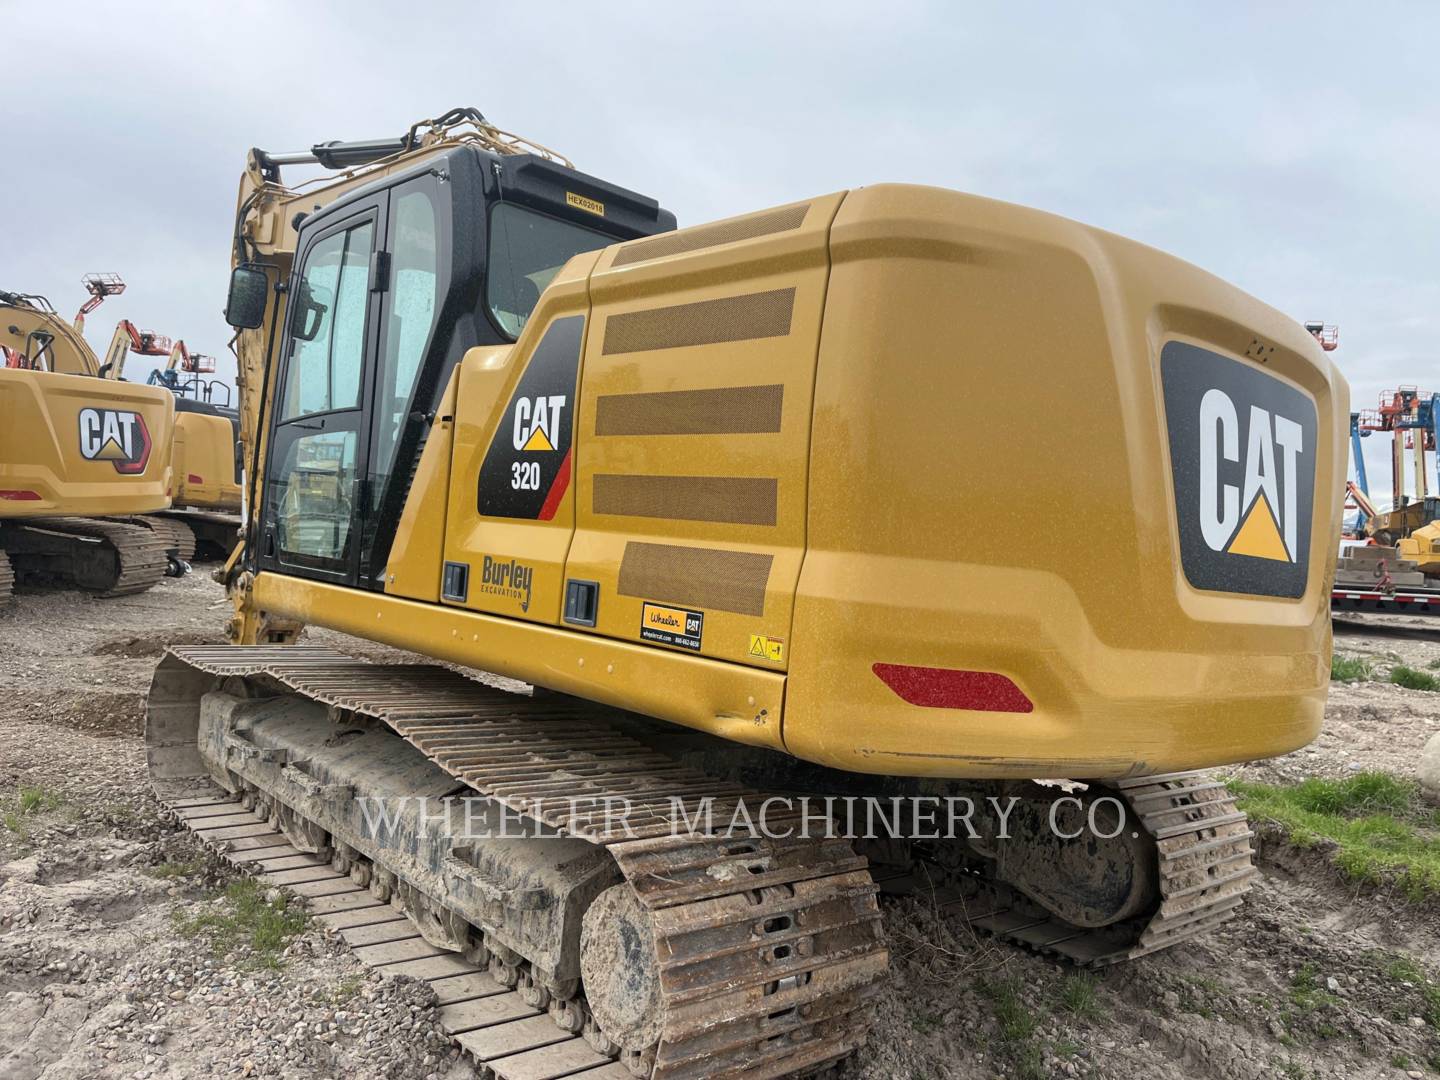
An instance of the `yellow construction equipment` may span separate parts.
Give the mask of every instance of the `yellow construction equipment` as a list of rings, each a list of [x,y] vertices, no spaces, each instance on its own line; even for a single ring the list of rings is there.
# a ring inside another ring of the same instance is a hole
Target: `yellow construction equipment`
[[[122,380],[127,353],[168,358],[164,366],[150,371],[146,383],[164,387],[174,394],[176,411],[172,461],[174,484],[171,509],[163,515],[181,537],[181,557],[187,562],[196,557],[224,559],[236,543],[242,503],[238,447],[239,423],[237,411],[230,407],[230,388],[222,382],[204,377],[216,371],[213,356],[190,351],[184,341],[141,330],[125,319],[117,327],[101,371],[106,378]]]
[[[167,391],[100,381],[96,359],[77,328],[58,315],[44,297],[0,291],[0,418],[0,598],[8,600],[14,584],[69,584],[108,596],[140,592],[179,567],[175,536],[138,516],[166,508],[170,500],[170,459],[174,409]],[[124,288],[112,274],[85,278],[92,299],[77,318],[77,322],[103,298]]]
[[[1440,521],[1433,521],[1414,530],[1410,535],[1399,540],[1397,545],[1400,558],[1414,562],[1421,573],[1427,576],[1440,576]]]
[[[1103,965],[1179,943],[1231,917],[1253,877],[1248,826],[1221,783],[1188,770],[1293,751],[1318,733],[1330,669],[1329,589],[1346,466],[1347,385],[1306,328],[1208,274],[1150,248],[1044,213],[935,188],[881,183],[680,230],[657,202],[578,171],[562,158],[458,109],[392,140],[250,155],[240,191],[227,319],[236,329],[248,516],[227,573],[237,647],[175,648],[160,662],[149,699],[148,754],[156,790],[193,828],[282,881],[306,881],[333,926],[388,900],[416,922],[382,908],[385,960],[432,981],[440,994],[479,993],[481,968],[511,992],[525,1026],[457,1037],[495,1075],[568,1075],[618,1058],[637,1075],[671,1078],[800,1074],[859,1046],[886,955],[875,892],[919,881],[974,927],[1084,965]],[[873,830],[841,807],[929,799],[1013,808],[1008,824]],[[438,666],[376,665],[290,641],[306,622],[534,685],[518,694]],[[728,828],[741,810],[810,820],[804,792],[845,823],[815,832]],[[298,191],[282,185],[281,167],[314,162],[340,171]],[[1038,497],[1066,541],[1030,545]],[[1084,783],[1068,798],[1032,781],[1059,776]],[[536,1036],[539,1009],[560,1029]],[[513,818],[525,839],[493,831]]]

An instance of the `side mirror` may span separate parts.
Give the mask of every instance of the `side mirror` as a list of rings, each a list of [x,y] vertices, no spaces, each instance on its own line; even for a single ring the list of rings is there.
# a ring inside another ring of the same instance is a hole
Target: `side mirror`
[[[262,325],[268,300],[269,284],[266,272],[260,267],[250,264],[244,264],[232,270],[225,312],[226,322],[234,329],[256,329]]]

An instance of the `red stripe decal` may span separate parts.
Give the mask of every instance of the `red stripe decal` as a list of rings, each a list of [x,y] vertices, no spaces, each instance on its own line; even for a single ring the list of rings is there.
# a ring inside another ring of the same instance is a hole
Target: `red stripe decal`
[[[567,451],[558,469],[554,480],[538,515],[539,520],[547,521],[552,520],[569,485],[571,469],[571,451]]]
[[[876,663],[871,667],[874,674],[907,703],[923,707],[1018,713],[1031,713],[1034,705],[1014,682],[1006,676],[992,672],[945,669],[881,663]]]

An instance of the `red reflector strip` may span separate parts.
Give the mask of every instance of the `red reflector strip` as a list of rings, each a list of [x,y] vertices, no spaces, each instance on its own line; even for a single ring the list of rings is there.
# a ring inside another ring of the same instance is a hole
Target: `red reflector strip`
[[[923,707],[1018,713],[1031,713],[1034,705],[1012,680],[998,673],[874,663],[871,671],[907,703]]]
[[[187,475],[187,483],[192,484],[203,484],[203,477],[196,474],[191,473]]]
[[[0,490],[0,500],[17,501],[41,501],[41,495],[37,492],[30,490]]]

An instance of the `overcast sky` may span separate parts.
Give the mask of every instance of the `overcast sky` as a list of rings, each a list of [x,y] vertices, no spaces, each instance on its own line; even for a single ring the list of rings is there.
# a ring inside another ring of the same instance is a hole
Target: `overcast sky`
[[[9,68],[0,131],[6,150],[0,288],[46,294],[68,317],[83,299],[82,273],[118,271],[130,288],[93,315],[86,336],[102,351],[119,317],[187,341],[193,350],[224,355],[229,332],[222,319],[236,186],[248,147],[293,151],[323,140],[389,136],[454,105],[476,105],[494,122],[561,150],[582,169],[657,197],[687,225],[863,183],[896,180],[936,184],[1043,208],[1153,244],[1215,272],[1293,316],[1341,324],[1340,361],[1360,406],[1400,382],[1440,390],[1435,363],[1440,304],[1440,8],[1433,5],[1176,3],[1091,4],[831,3],[490,3],[108,4],[2,1]],[[1388,444],[1367,440],[1372,488],[1389,496]],[[126,371],[142,379],[147,365],[134,357]]]

